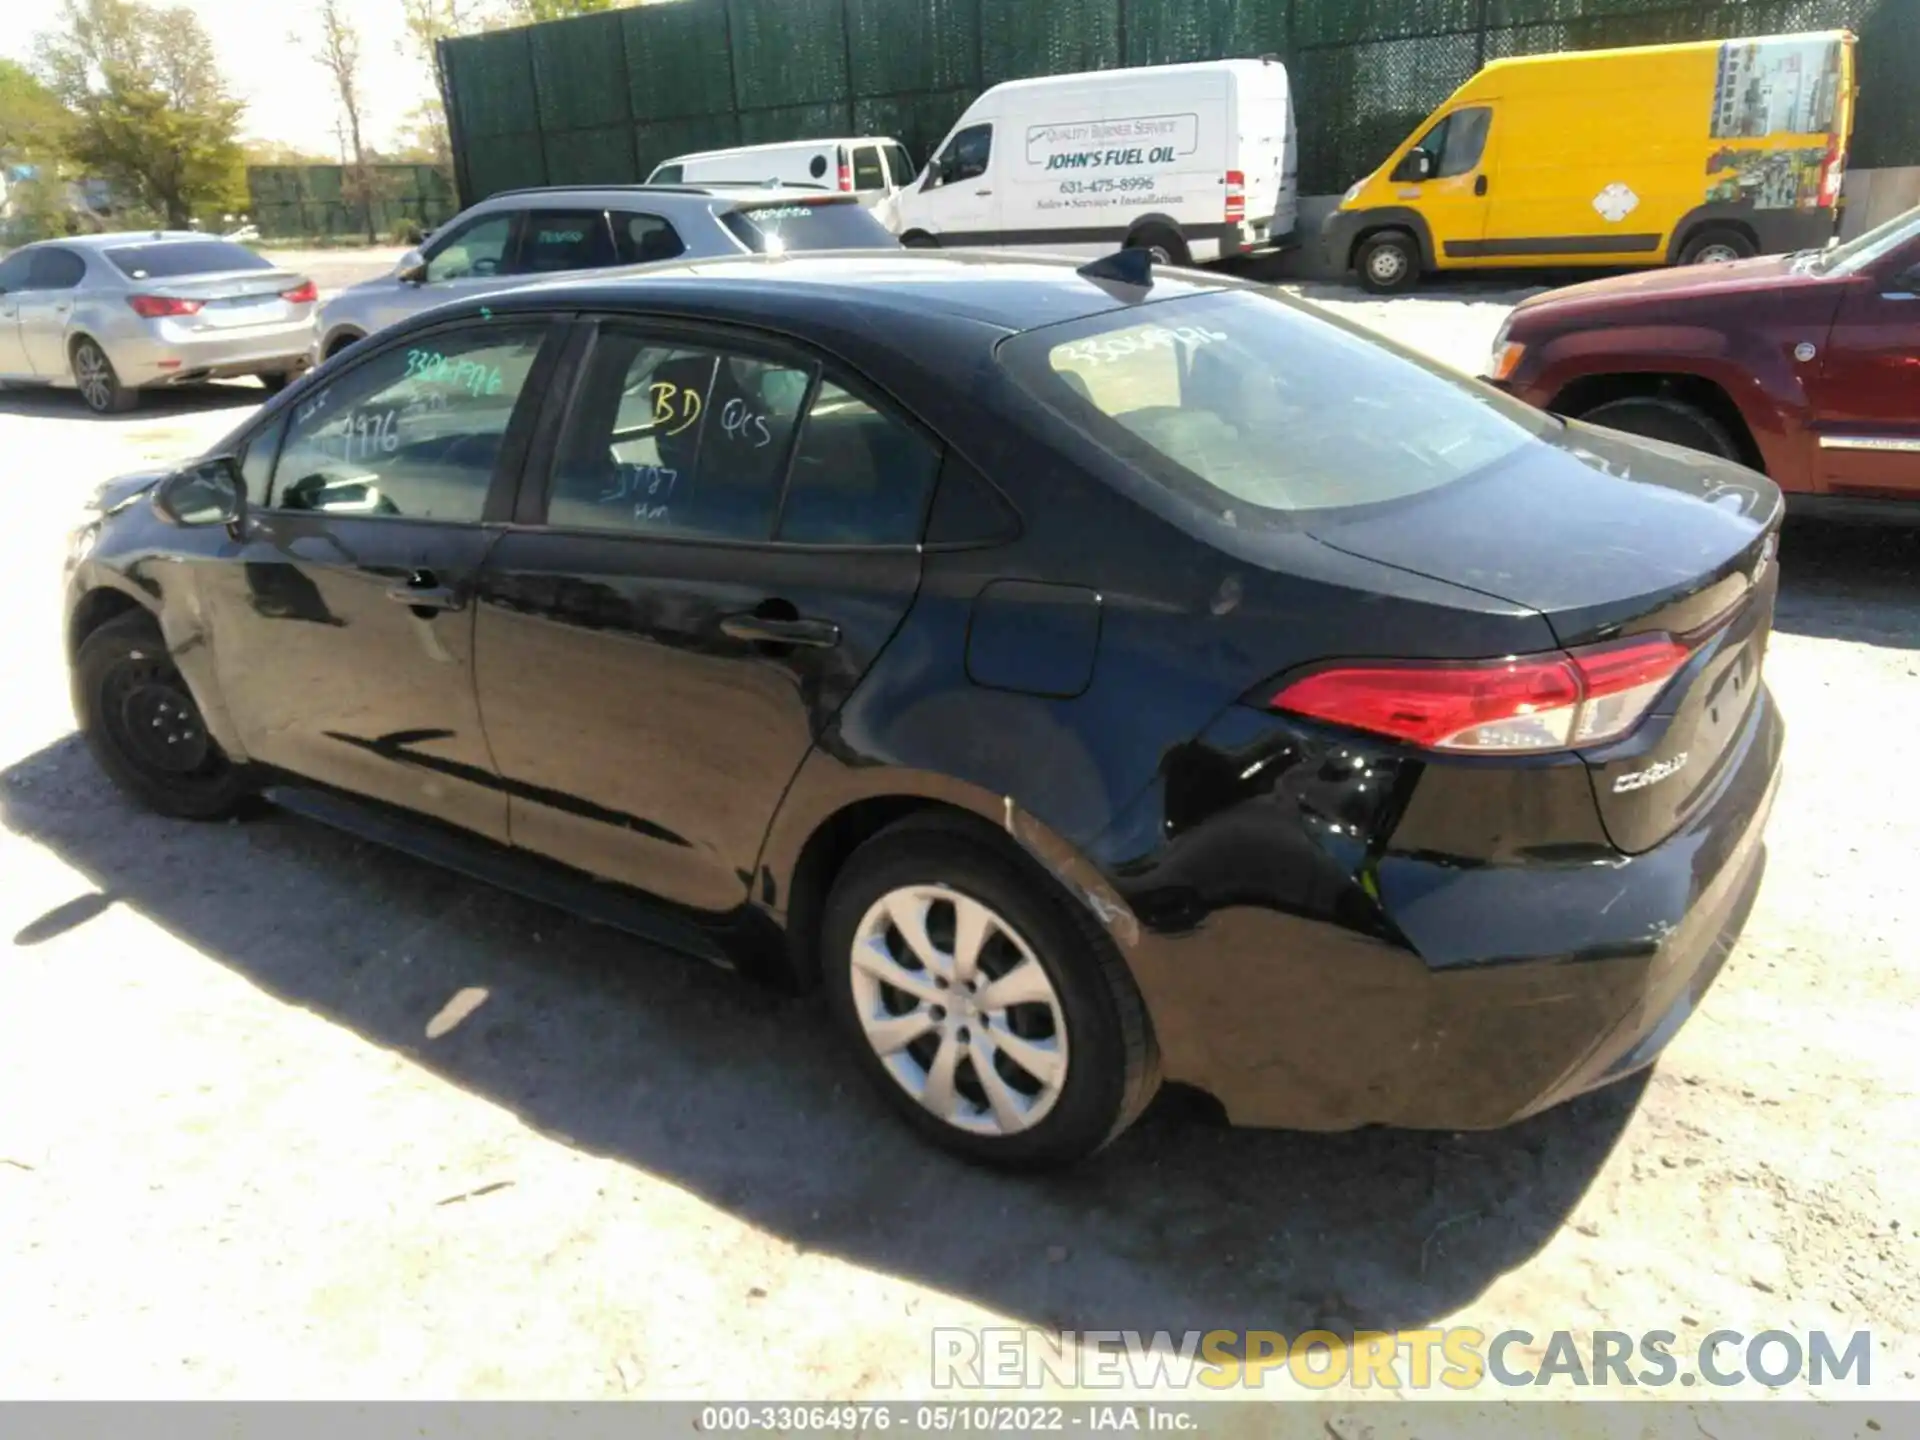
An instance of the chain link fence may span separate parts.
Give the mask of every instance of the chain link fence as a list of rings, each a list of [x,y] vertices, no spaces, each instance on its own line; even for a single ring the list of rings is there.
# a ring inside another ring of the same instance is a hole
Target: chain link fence
[[[923,161],[971,99],[992,83],[1041,74],[1270,54],[1286,59],[1295,85],[1303,193],[1335,193],[1377,164],[1436,105],[1488,60],[1515,55],[1848,27],[1860,34],[1860,101],[1852,161],[1856,168],[1920,163],[1920,0],[1045,0],[674,0],[442,43],[460,194],[469,202],[504,189],[545,184],[638,182],[661,160],[692,150],[837,134],[891,134]]]

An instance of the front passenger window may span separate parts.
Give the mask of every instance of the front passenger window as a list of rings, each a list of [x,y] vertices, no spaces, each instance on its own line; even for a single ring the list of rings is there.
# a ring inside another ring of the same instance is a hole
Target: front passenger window
[[[931,169],[930,179],[942,185],[973,179],[985,174],[989,166],[992,137],[992,124],[982,124],[966,127],[954,135]]]
[[[509,213],[484,217],[462,230],[428,259],[425,278],[427,283],[493,276],[504,271],[515,217]]]
[[[482,325],[427,334],[379,353],[301,401],[295,410],[273,476],[271,507],[285,511],[459,522],[479,522],[508,424],[546,334],[544,325]]]

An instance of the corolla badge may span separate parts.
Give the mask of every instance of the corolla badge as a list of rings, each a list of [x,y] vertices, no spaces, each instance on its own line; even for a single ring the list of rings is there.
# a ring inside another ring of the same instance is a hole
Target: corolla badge
[[[1636,791],[1658,783],[1678,773],[1686,767],[1689,759],[1688,752],[1681,752],[1669,760],[1657,763],[1647,769],[1619,776],[1613,783],[1612,792],[1618,794]]]

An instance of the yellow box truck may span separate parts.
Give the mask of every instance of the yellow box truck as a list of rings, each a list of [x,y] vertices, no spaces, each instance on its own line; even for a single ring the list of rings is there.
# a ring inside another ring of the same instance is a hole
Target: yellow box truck
[[[1823,245],[1832,236],[1854,109],[1854,35],[1832,32],[1531,56],[1493,61],[1458,89],[1375,171],[1354,184],[1322,227],[1330,261],[1378,293],[1405,290],[1429,270],[1553,265],[1633,266],[1727,260]]]

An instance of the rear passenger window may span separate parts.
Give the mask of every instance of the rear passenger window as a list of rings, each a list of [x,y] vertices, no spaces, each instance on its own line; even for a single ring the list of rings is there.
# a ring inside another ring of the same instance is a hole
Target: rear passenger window
[[[770,539],[797,420],[812,378],[808,370],[739,355],[653,343],[632,334],[606,333],[600,339],[556,469],[547,515],[549,525],[688,537],[761,541]]]
[[[672,226],[660,216],[620,212],[612,212],[609,217],[612,223],[617,264],[643,264],[672,259],[684,253],[686,246]]]
[[[853,189],[858,192],[887,189],[886,177],[882,167],[879,150],[872,146],[861,146],[853,151]]]
[[[297,402],[274,473],[271,505],[281,510],[356,516],[479,522],[508,424],[546,332],[543,326],[489,324],[431,333],[384,351]]]
[[[914,544],[919,540],[927,503],[940,463],[940,451],[912,428],[831,382],[822,383],[810,408],[799,439],[779,529],[779,539],[799,543],[866,545]]]
[[[545,273],[604,267],[616,263],[606,215],[604,211],[533,211],[527,216],[516,271],[526,273]]]
[[[78,285],[85,275],[85,264],[78,255],[66,250],[48,249],[33,252],[29,288],[36,290],[55,290],[70,289]]]

